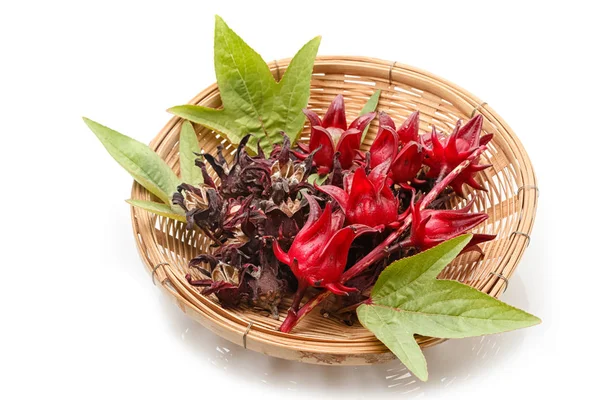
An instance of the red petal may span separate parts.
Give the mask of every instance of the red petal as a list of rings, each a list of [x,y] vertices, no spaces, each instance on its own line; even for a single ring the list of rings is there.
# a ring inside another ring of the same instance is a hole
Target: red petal
[[[334,282],[338,281],[346,265],[347,257],[352,241],[357,237],[365,233],[376,232],[376,230],[367,226],[361,225],[351,225],[337,231],[324,247],[322,248],[319,258],[323,261],[323,265],[327,266],[328,272],[327,270],[328,277],[324,280],[327,282]]]
[[[303,111],[312,127],[317,126],[322,126],[322,124],[321,120],[317,114],[313,111],[308,109],[303,109]]]
[[[469,185],[475,189],[485,191],[487,191],[487,189],[476,181],[473,176],[469,176],[469,177],[466,182]]]
[[[336,295],[345,295],[345,296],[349,295],[349,292],[354,292],[358,291],[358,289],[345,286],[339,283],[330,283],[325,285],[325,288],[329,290],[331,292]]]
[[[480,137],[480,140],[479,145],[482,146],[486,145],[487,144],[492,140],[493,136],[493,134],[487,134],[485,135]]]
[[[468,121],[463,127],[458,130],[456,137],[465,141],[468,143],[470,149],[473,149],[479,147],[479,139],[483,123],[483,115],[479,114]]]
[[[375,189],[376,194],[382,191],[383,186],[386,182],[389,170],[391,163],[389,158],[387,160],[370,171],[368,178],[372,183]]]
[[[317,202],[313,196],[307,193],[305,196],[306,199],[309,204],[309,212],[307,220],[305,224],[305,226],[313,224],[317,220],[321,213],[321,209]]]
[[[313,160],[316,165],[325,168],[329,171],[333,162],[333,156],[335,152],[332,138],[331,137],[327,130],[320,126],[316,126],[312,128],[309,146],[311,152],[321,147],[314,155]]]
[[[407,143],[411,141],[418,141],[419,123],[419,112],[417,111],[411,114],[404,122],[397,131],[400,142]]]
[[[358,199],[365,196],[375,197],[375,189],[373,183],[368,179],[364,168],[358,168],[353,176],[352,181],[349,197],[349,202],[354,202]]]
[[[488,218],[488,214],[483,213],[465,214],[454,210],[427,210],[427,215],[432,218],[426,223],[426,234],[428,239],[436,239],[447,240],[464,233],[472,229]]]
[[[375,117],[376,113],[375,112],[371,112],[364,115],[360,116],[351,123],[348,129],[357,129],[362,132],[364,131],[364,130],[371,122]]]
[[[416,142],[412,141],[405,145],[394,160],[391,167],[391,175],[394,182],[398,184],[407,182],[413,180],[422,167],[424,157],[424,153],[421,148]]]
[[[344,132],[341,136],[339,142],[337,146],[337,150],[340,154],[339,160],[342,168],[347,169],[351,167],[357,151],[360,146],[360,143],[362,132],[356,129],[351,129]]]
[[[396,131],[396,127],[394,122],[388,114],[384,112],[381,112],[379,116],[379,125],[380,127],[385,126],[389,127]]]
[[[328,203],[320,217],[312,225],[305,224],[304,226],[296,236],[288,253],[289,257],[293,257],[297,258],[302,262],[308,259],[314,259],[322,248],[324,243],[331,235],[331,204]]]
[[[341,229],[344,224],[345,219],[345,215],[341,210],[337,210],[337,211],[332,213],[331,222],[331,232],[334,232],[340,229]]]
[[[322,126],[326,128],[333,127],[338,128],[343,130],[347,130],[347,125],[345,112],[345,108],[343,96],[339,93],[334,99],[328,109],[324,117],[322,122]]]
[[[397,154],[398,148],[398,137],[394,129],[388,126],[380,126],[376,137],[370,149],[371,157],[371,166],[376,167],[386,160],[393,160]]]
[[[345,213],[347,208],[348,202],[348,194],[342,189],[335,186],[329,185],[324,185],[322,186],[317,186],[317,189],[329,195],[336,200]]]
[[[440,141],[436,128],[433,125],[431,134],[432,148],[434,155],[439,156],[443,156],[445,147],[444,146]]]
[[[281,262],[287,265],[291,265],[291,260],[288,254],[284,252],[276,240],[274,241],[273,242],[273,252],[276,258]]]

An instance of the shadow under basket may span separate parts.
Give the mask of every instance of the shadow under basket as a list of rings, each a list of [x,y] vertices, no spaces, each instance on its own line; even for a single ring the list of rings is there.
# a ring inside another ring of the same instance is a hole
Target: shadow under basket
[[[498,235],[496,239],[483,245],[484,257],[472,253],[461,256],[443,271],[439,278],[458,280],[496,297],[503,293],[528,244],[536,210],[538,192],[534,172],[528,156],[520,142],[508,125],[484,102],[457,86],[422,70],[397,63],[362,57],[324,56],[316,58],[312,80],[309,108],[322,115],[333,98],[340,93],[344,95],[348,120],[353,120],[375,90],[382,89],[377,111],[386,111],[399,126],[413,111],[420,110],[420,133],[429,132],[432,124],[445,133],[450,133],[458,119],[466,120],[480,112],[484,118],[483,133],[493,133],[494,137],[482,157],[482,163],[493,165],[476,177],[488,191],[465,191],[467,199],[475,198],[474,211],[487,213],[490,218],[477,228],[476,232]],[[239,345],[271,356],[311,363],[338,365],[363,365],[383,362],[395,358],[384,345],[358,323],[350,327],[335,319],[323,317],[317,309],[300,322],[291,334],[280,333],[277,329],[285,317],[292,295],[281,303],[278,321],[257,310],[246,307],[225,310],[211,298],[201,295],[199,289],[188,284],[185,278],[189,260],[209,247],[210,241],[198,231],[187,231],[184,223],[155,215],[137,208],[132,208],[133,229],[140,253],[154,283],[174,299],[182,311],[215,333]],[[149,145],[179,174],[178,142],[182,119],[172,118]],[[235,149],[225,138],[208,129],[196,125],[195,129],[203,152],[215,154],[218,144],[225,147],[224,153],[231,159]],[[190,103],[216,108],[221,106],[217,85],[213,84],[195,97]],[[281,60],[269,64],[273,75],[279,80],[290,60]],[[131,193],[133,199],[152,200],[152,195],[135,182]],[[378,129],[377,118],[371,126],[362,149],[368,149]],[[417,337],[422,348],[441,343],[443,338]],[[307,140],[309,130],[306,125],[300,140]],[[464,204],[465,200],[455,199],[452,205]]]

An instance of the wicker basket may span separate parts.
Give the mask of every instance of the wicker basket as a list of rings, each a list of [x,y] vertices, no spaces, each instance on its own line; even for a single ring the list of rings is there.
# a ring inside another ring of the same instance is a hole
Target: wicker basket
[[[344,93],[348,117],[351,121],[357,115],[367,99],[377,88],[382,90],[378,110],[387,112],[397,123],[401,123],[412,111],[419,110],[421,114],[420,132],[427,132],[432,124],[446,132],[451,131],[457,118],[468,119],[476,113],[484,114],[484,132],[495,134],[481,160],[494,166],[480,173],[479,179],[489,191],[467,194],[476,196],[475,209],[489,214],[489,219],[476,231],[497,234],[497,239],[484,245],[485,257],[479,258],[474,254],[462,256],[444,270],[442,278],[459,280],[493,296],[502,294],[528,244],[537,205],[536,179],[529,158],[518,139],[509,127],[487,104],[455,85],[421,70],[401,64],[368,58],[366,57],[317,57],[314,68],[309,107],[322,114],[335,95]],[[308,316],[289,334],[278,333],[277,328],[284,317],[290,298],[280,306],[280,321],[275,321],[259,311],[246,308],[227,310],[186,283],[187,261],[211,244],[200,232],[186,230],[183,223],[160,217],[137,208],[132,208],[132,223],[139,251],[154,283],[166,291],[184,312],[220,336],[249,349],[277,357],[312,363],[358,365],[377,363],[392,359],[393,355],[367,330],[358,324],[347,326],[335,320],[322,317],[317,309]],[[178,142],[182,119],[174,117],[151,143],[151,147],[178,173]],[[217,145],[223,143],[230,158],[235,148],[219,135],[200,126],[195,126],[203,152],[215,153]],[[213,107],[220,107],[219,89],[213,84],[194,98],[190,103]],[[139,185],[133,184],[132,199],[150,200],[153,196]],[[288,65],[289,59],[269,64],[274,75],[278,79]],[[438,338],[418,337],[419,345],[426,347],[443,342]],[[377,130],[377,120],[370,129],[364,145],[368,148]],[[306,126],[301,140],[306,140],[308,132]]]

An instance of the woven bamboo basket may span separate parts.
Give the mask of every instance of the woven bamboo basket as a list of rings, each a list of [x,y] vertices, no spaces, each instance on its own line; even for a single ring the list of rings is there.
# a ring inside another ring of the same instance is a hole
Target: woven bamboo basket
[[[322,115],[336,94],[344,93],[349,121],[357,116],[367,99],[378,89],[382,90],[378,110],[387,112],[399,125],[412,111],[419,110],[421,115],[420,129],[422,133],[430,130],[432,124],[449,134],[457,119],[468,119],[477,113],[484,115],[484,133],[493,133],[494,137],[481,159],[493,166],[479,174],[479,179],[489,191],[467,192],[469,197],[476,196],[474,210],[489,213],[489,218],[476,232],[497,234],[497,239],[483,245],[484,257],[473,254],[463,255],[444,270],[440,278],[459,280],[495,297],[503,293],[528,244],[536,210],[538,192],[534,172],[526,151],[508,125],[484,102],[454,84],[421,70],[398,63],[359,57],[321,56],[315,61],[309,107]],[[132,207],[132,224],[139,251],[153,282],[173,298],[182,311],[215,333],[239,345],[271,356],[311,363],[338,365],[360,365],[384,362],[395,357],[370,332],[358,324],[348,326],[331,318],[324,318],[316,309],[289,334],[278,333],[277,328],[284,318],[291,299],[286,299],[280,307],[280,321],[273,320],[259,311],[245,307],[227,310],[188,284],[185,277],[188,261],[211,244],[199,231],[187,231],[183,223],[158,216]],[[151,143],[151,147],[179,174],[178,140],[182,119],[175,117],[169,122]],[[215,153],[218,145],[223,144],[230,159],[236,148],[218,134],[201,126],[194,126],[203,152]],[[218,88],[214,83],[195,97],[190,103],[218,108],[220,103]],[[284,72],[290,60],[281,60],[270,63],[272,74],[278,79]],[[151,200],[152,195],[135,182],[132,191],[132,199]],[[441,343],[441,338],[417,337],[422,348]],[[368,132],[364,145],[367,150],[377,132],[377,119]],[[306,140],[309,132],[306,125],[301,140]]]

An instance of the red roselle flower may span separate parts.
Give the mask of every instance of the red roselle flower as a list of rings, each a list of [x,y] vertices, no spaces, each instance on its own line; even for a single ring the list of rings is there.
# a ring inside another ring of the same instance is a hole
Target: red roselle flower
[[[288,265],[298,280],[298,290],[293,303],[299,303],[307,286],[323,287],[338,295],[345,295],[354,289],[342,285],[339,281],[345,267],[351,243],[358,235],[375,230],[363,225],[353,225],[342,228],[344,218],[341,213],[332,213],[330,204],[327,204],[322,213],[315,199],[311,195],[306,195],[310,208],[308,219],[303,227],[296,236],[288,252],[284,252],[277,241],[273,241],[273,251],[278,260]],[[291,307],[298,308],[296,304]]]
[[[306,109],[304,111],[311,125],[311,134],[308,146],[301,144],[297,145],[306,153],[310,153],[318,149],[314,155],[313,162],[318,168],[319,174],[326,174],[333,168],[334,153],[340,152],[339,160],[343,169],[350,169],[360,146],[362,133],[368,124],[372,121],[375,116],[374,112],[366,114],[357,118],[348,126],[346,120],[344,100],[341,94],[332,101],[322,121],[316,113],[310,110]],[[294,152],[299,158],[303,159],[308,155]]]
[[[404,184],[410,181],[414,181],[422,166],[425,154],[422,150],[422,146],[418,142],[419,134],[418,136],[419,113],[418,111],[411,114],[397,131],[393,121],[388,115],[382,112],[379,119],[380,125],[378,133],[370,149],[371,159],[371,166],[376,167],[388,160],[392,160],[389,175],[395,184]],[[400,144],[403,146],[399,149]]]
[[[430,167],[426,177],[441,179],[467,158],[479,147],[485,145],[491,140],[493,135],[490,134],[480,137],[483,121],[482,115],[477,115],[462,126],[459,119],[454,130],[450,136],[444,136],[440,137],[437,133],[435,127],[433,127],[431,134],[423,135],[421,141],[425,148],[426,157],[424,163]],[[489,167],[490,165],[479,165],[476,160],[458,176],[453,181],[450,185],[458,195],[464,197],[462,187],[465,183],[476,189],[487,190],[474,179],[476,173]]]
[[[348,176],[344,183],[344,190],[328,184],[316,188],[326,193],[337,201],[345,214],[347,223],[365,225],[379,229],[386,227],[399,227],[399,222],[404,216],[398,216],[399,202],[386,182],[390,164],[389,159],[387,162],[379,165],[367,176],[364,167],[358,168],[354,174]]]
[[[456,237],[469,231],[484,221],[488,219],[487,213],[468,213],[474,202],[474,198],[463,209],[447,210],[434,210],[430,209],[420,210],[420,201],[416,204],[411,200],[410,210],[412,214],[412,222],[409,240],[409,244],[418,248],[423,251],[433,247],[445,241]],[[496,235],[482,234],[473,234],[471,241],[465,250],[472,250],[480,243],[494,239]]]

